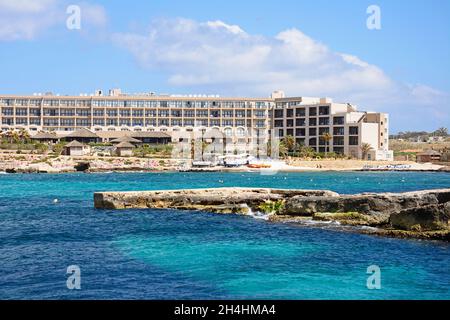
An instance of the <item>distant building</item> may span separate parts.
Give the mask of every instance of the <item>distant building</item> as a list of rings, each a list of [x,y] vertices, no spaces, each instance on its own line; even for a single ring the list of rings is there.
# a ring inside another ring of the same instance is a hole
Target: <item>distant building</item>
[[[293,135],[298,143],[312,148],[318,152],[326,152],[326,143],[322,137],[326,132],[331,135],[328,151],[343,154],[357,158],[362,158],[361,144],[368,143],[373,149],[365,157],[370,160],[393,160],[393,153],[389,149],[388,114],[358,111],[354,105],[334,103],[328,98],[309,98],[303,97],[289,98],[281,91],[274,92],[270,98],[232,98],[213,96],[177,96],[148,94],[134,95],[123,94],[119,89],[112,89],[106,97],[101,89],[91,96],[56,96],[52,95],[36,96],[22,96],[0,95],[0,130],[25,129],[32,133],[42,131],[55,132],[67,141],[78,141],[83,143],[106,142],[119,138],[124,134],[148,144],[162,144],[192,138],[194,134],[207,135],[207,131],[215,130],[223,136],[225,153],[232,154],[236,152],[236,145],[240,146],[239,152],[248,153],[256,146],[267,146],[271,135],[278,134],[282,137],[288,135]]]
[[[64,146],[64,154],[70,156],[82,156],[90,154],[90,147],[80,142],[76,141],[73,141]]]
[[[437,162],[441,161],[441,153],[433,150],[429,150],[424,152],[416,154],[416,161],[420,163],[426,163]]]
[[[128,142],[122,142],[117,145],[116,144],[115,151],[116,155],[120,157],[126,157],[133,156],[133,150],[135,147],[134,145]]]

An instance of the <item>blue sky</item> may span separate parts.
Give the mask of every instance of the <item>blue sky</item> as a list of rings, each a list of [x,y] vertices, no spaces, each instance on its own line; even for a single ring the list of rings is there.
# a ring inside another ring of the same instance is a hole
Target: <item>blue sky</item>
[[[207,1],[187,0],[114,1],[0,0],[0,93],[25,94],[50,91],[62,94],[92,93],[96,88],[120,87],[127,92],[155,91],[160,93],[240,95],[268,96],[272,90],[280,89],[293,96],[328,96],[339,102],[355,102],[361,109],[390,112],[391,116],[391,130],[432,130],[442,126],[450,127],[450,0],[380,1],[349,0],[335,1],[316,0],[312,1],[287,0],[267,1]],[[66,6],[74,3],[81,7],[81,30],[66,29]],[[370,30],[366,27],[367,7],[374,4],[381,8],[381,30]]]

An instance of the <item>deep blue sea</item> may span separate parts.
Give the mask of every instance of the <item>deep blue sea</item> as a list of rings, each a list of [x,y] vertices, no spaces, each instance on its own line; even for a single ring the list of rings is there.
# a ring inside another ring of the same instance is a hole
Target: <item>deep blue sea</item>
[[[450,243],[392,239],[339,231],[329,228],[270,223],[249,217],[168,210],[136,210],[114,211],[94,210],[93,205],[93,191],[143,190],[222,187],[228,186],[315,189],[326,189],[349,194],[364,192],[393,192],[450,187],[450,173],[401,173],[397,172],[361,173],[337,173],[283,173],[273,176],[265,176],[254,173],[133,173],[38,175],[0,175],[0,299],[270,299],[450,299]],[[78,265],[81,271],[81,290],[69,290],[66,285],[67,269],[71,265]],[[381,290],[367,289],[367,268],[372,265],[381,267]]]

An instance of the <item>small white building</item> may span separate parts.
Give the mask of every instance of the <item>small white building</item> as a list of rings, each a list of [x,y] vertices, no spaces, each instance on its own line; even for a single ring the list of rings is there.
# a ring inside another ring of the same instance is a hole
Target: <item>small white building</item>
[[[75,140],[71,142],[64,146],[64,154],[70,156],[82,156],[90,154],[90,147],[79,142]]]
[[[129,142],[124,141],[116,145],[115,152],[119,157],[128,157],[133,156],[133,150],[135,147],[134,145]]]

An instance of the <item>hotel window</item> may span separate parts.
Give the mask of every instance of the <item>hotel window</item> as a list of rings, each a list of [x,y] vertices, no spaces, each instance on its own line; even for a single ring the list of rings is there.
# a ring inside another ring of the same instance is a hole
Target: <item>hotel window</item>
[[[359,140],[357,136],[353,136],[349,137],[349,145],[353,146],[358,145],[359,145]]]
[[[197,120],[196,123],[197,126],[200,126],[204,127],[208,126],[208,120]]]
[[[16,105],[21,106],[27,106],[28,102],[28,100],[22,99],[17,99],[16,101]]]
[[[336,146],[343,146],[344,144],[344,137],[334,137],[333,140],[333,145]]]
[[[309,115],[312,116],[316,116],[317,114],[317,109],[316,107],[313,107],[309,108]]]
[[[290,119],[289,118],[286,122],[286,126],[290,128],[294,127],[294,120]]]
[[[283,118],[284,116],[284,110],[282,109],[280,110],[275,110],[274,117],[277,118]]]
[[[172,110],[171,112],[171,116],[174,117],[182,117],[182,111],[180,110]]]
[[[329,115],[330,113],[330,108],[327,106],[322,106],[320,107],[319,108],[319,115]]]
[[[132,113],[133,115],[133,117],[143,117],[144,115],[144,110],[140,109],[134,109]]]
[[[117,110],[112,110],[108,109],[106,112],[107,116],[110,117],[117,117],[118,113]]]
[[[44,116],[57,116],[59,115],[59,111],[56,109],[44,109]]]
[[[166,101],[161,101],[160,103],[160,107],[163,108],[167,108],[168,106],[168,102]]]
[[[143,119],[133,119],[133,126],[143,126],[144,122]]]
[[[169,126],[169,120],[167,119],[160,119],[159,122],[159,126]]]
[[[174,126],[182,126],[182,120],[178,119],[172,119],[171,121],[171,125]]]
[[[103,109],[97,110],[99,109],[95,110],[95,108],[93,112],[95,114],[92,114],[96,117],[103,117],[104,115],[104,111]]]
[[[296,125],[297,127],[301,127],[306,126],[306,119],[304,118],[299,118],[301,119],[296,119]]]
[[[137,101],[131,100],[127,100],[129,101],[125,101],[125,107],[130,108],[137,107]]]
[[[266,124],[264,120],[257,120],[256,123],[256,127],[259,128],[265,128],[266,126]]]
[[[280,128],[284,127],[284,121],[282,120],[275,120],[274,123],[274,127],[276,128]]]
[[[183,113],[184,113],[184,117],[195,117],[195,112],[192,110],[184,110]]]
[[[37,100],[33,99],[34,100],[30,100],[30,106],[40,106],[41,102],[41,100]]]
[[[14,104],[14,99],[3,99],[3,104],[7,106],[13,106]]]
[[[131,115],[131,114],[130,110],[126,109],[121,109],[120,112],[120,116],[123,117],[130,117]]]
[[[40,109],[31,108],[30,111],[30,115],[33,116],[40,116],[41,114],[41,113]]]
[[[305,144],[305,138],[297,138],[296,140],[296,144],[301,145],[299,146],[304,146]]]
[[[145,123],[146,123],[146,126],[156,126],[157,124],[156,119],[147,119]]]
[[[13,119],[11,118],[2,118],[2,124],[5,125],[13,125],[14,123]]]
[[[292,129],[287,129],[286,132],[287,136],[294,136],[294,130]]]
[[[309,146],[316,146],[317,144],[317,138],[310,138],[309,141]]]
[[[86,127],[91,125],[90,120],[86,119],[78,119],[76,120],[77,126],[81,126]]]
[[[297,108],[296,111],[296,117],[304,117],[306,116],[306,112],[305,108]]]
[[[19,125],[28,125],[28,121],[27,118],[17,118],[16,120],[16,124]]]
[[[328,127],[326,128],[319,128],[319,135],[323,135],[327,133],[330,133],[330,129]]]
[[[266,116],[266,112],[264,111],[259,110],[255,112],[255,117],[260,118],[265,118]]]
[[[296,136],[300,136],[301,137],[306,136],[306,129],[302,128],[304,129],[296,129]]]
[[[316,136],[317,134],[317,129],[315,128],[310,128],[309,131],[309,136]]]
[[[91,101],[89,100],[79,100],[78,102],[78,106],[85,107],[91,107]],[[68,104],[68,106],[76,106],[76,101],[74,100],[70,100]]]
[[[327,117],[324,118],[324,117],[320,118],[319,119],[319,124],[320,126],[329,125],[330,123],[330,119]]]
[[[62,126],[74,126],[75,124],[75,120],[73,119],[61,119],[60,122]]]
[[[127,119],[120,119],[120,123],[119,121],[120,126],[130,126],[131,124],[131,120]]]
[[[106,122],[107,126],[117,126],[118,124],[117,119],[107,119]]]
[[[211,111],[210,113],[210,117],[215,118],[219,118],[220,116],[220,112],[218,111]]]
[[[338,154],[344,154],[344,147],[333,147],[333,152],[337,153]]]
[[[286,112],[286,117],[288,118],[292,118],[294,114],[294,110],[292,109],[287,109]]]
[[[156,110],[145,110],[145,116],[148,117],[156,117],[157,113]]]
[[[226,110],[222,111],[222,116],[225,118],[232,118],[233,116],[234,115],[232,110]]]
[[[211,127],[220,126],[220,120],[210,120],[210,125]]]
[[[77,116],[86,117],[90,116],[91,114],[91,110],[89,109],[77,109],[76,112]]]
[[[317,126],[317,118],[310,118],[309,121],[309,126]]]
[[[197,117],[208,117],[208,111],[206,110],[197,110]]]
[[[16,116],[27,116],[28,114],[28,112],[26,108],[16,108]]]
[[[233,126],[233,120],[223,120],[223,126]]]
[[[58,123],[58,119],[44,119],[44,125],[47,126],[58,126],[59,122]]]
[[[184,126],[194,126],[194,120],[192,119],[186,119],[188,120],[184,120]]]
[[[359,133],[358,127],[349,127],[349,134],[352,135],[358,135]]]
[[[345,135],[345,131],[344,127],[337,127],[333,128],[333,135],[337,136],[341,136]]]
[[[41,123],[40,119],[32,119],[34,118],[30,119],[30,125],[41,125]]]
[[[334,117],[333,120],[333,124],[336,125],[343,125],[344,123],[344,117]]]
[[[105,124],[103,119],[94,119],[93,121],[94,125],[100,126],[104,126]]]
[[[2,108],[2,115],[5,116],[13,116],[13,108]]]
[[[266,108],[267,105],[266,102],[257,102],[256,101],[255,106],[257,109],[261,109]]]
[[[59,106],[59,100],[44,100],[44,105],[49,106]]]
[[[238,118],[244,118],[245,116],[245,111],[240,110],[236,110],[235,113],[235,117]]]
[[[236,120],[236,126],[245,126],[245,121],[243,120]]]

